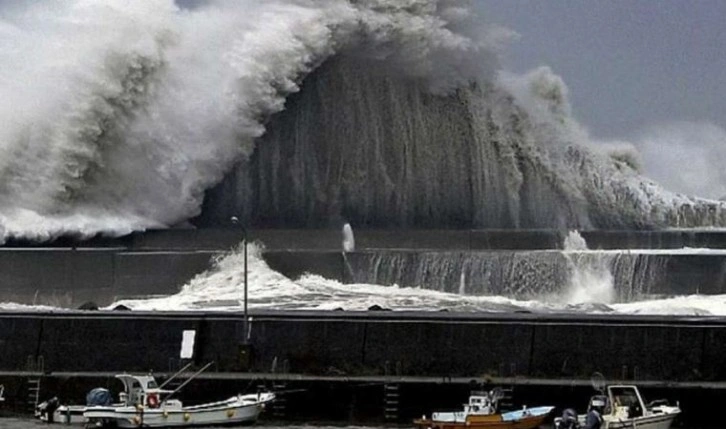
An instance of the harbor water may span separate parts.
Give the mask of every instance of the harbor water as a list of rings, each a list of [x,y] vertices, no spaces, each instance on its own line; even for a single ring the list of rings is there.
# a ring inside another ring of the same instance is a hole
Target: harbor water
[[[255,426],[264,429],[387,429],[409,427],[404,425],[372,426],[317,425],[311,424],[283,425],[270,423],[260,423]],[[24,418],[0,418],[0,429],[35,429],[48,428],[47,424],[35,420]],[[704,429],[706,428],[687,427],[678,427],[681,429]],[[552,424],[540,426],[541,429],[547,428],[551,428]]]

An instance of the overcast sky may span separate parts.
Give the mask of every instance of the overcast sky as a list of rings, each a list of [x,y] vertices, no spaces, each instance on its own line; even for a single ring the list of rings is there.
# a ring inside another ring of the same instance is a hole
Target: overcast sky
[[[486,20],[506,26],[519,34],[521,38],[510,45],[503,60],[506,69],[522,72],[540,65],[548,65],[563,78],[569,88],[575,116],[598,138],[626,138],[645,129],[665,122],[684,121],[709,122],[726,129],[726,0],[633,0],[599,1],[571,0],[472,0]]]

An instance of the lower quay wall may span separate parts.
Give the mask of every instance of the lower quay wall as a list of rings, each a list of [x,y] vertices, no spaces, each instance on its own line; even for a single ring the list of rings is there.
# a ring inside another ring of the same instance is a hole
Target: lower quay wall
[[[246,336],[244,315],[236,313],[164,313],[117,311],[70,311],[49,313],[0,312],[0,371],[40,370],[44,372],[70,372],[169,371],[178,368],[183,330],[195,330],[193,363],[200,365],[213,360],[216,372],[279,372],[319,376],[336,375],[344,376],[521,377],[536,379],[588,379],[593,372],[600,372],[609,379],[631,379],[676,382],[726,382],[726,318],[549,315],[371,311],[367,312],[290,312],[274,311],[250,313]]]
[[[401,421],[442,408],[458,408],[470,390],[483,384],[515,387],[515,403],[584,407],[590,393],[589,376],[598,371],[608,380],[640,383],[650,400],[660,397],[677,400],[691,411],[683,416],[704,427],[707,407],[721,402],[726,394],[726,319],[712,318],[578,316],[574,315],[406,313],[392,312],[251,312],[246,328],[243,314],[215,313],[68,312],[48,313],[0,312],[0,384],[6,384],[6,408],[27,408],[28,379],[42,378],[41,399],[55,394],[80,403],[88,389],[102,385],[117,392],[116,372],[154,372],[163,378],[190,361],[195,369],[213,360],[214,364],[184,397],[192,401],[211,399],[241,391],[255,391],[259,385],[283,392],[285,398],[267,418],[340,421]],[[394,416],[385,416],[385,391],[393,384],[400,390],[401,402]],[[196,331],[192,359],[179,359],[184,330]]]

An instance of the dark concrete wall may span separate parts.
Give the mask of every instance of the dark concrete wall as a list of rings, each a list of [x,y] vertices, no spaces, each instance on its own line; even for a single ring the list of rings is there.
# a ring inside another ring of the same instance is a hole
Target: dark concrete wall
[[[361,313],[327,312],[253,312],[250,328],[251,359],[242,359],[240,345],[243,340],[243,323],[239,314],[139,313],[124,312],[42,313],[27,314],[0,312],[0,347],[0,372],[25,370],[28,360],[41,361],[45,372],[74,371],[101,372],[136,371],[169,371],[179,366],[178,359],[183,329],[197,330],[194,362],[198,364],[215,361],[212,372],[246,370],[257,372],[283,371],[297,374],[347,376],[386,375],[458,377],[519,377],[545,379],[586,379],[597,370],[610,379],[628,379],[670,381],[721,381],[726,379],[723,358],[726,352],[726,318],[565,316],[370,312]]]
[[[194,275],[207,269],[211,259],[218,252],[208,251],[165,252],[127,252],[120,248],[74,249],[5,249],[0,249],[0,301],[68,307],[76,307],[84,302],[93,301],[100,305],[108,305],[117,299],[154,294],[173,294]]]

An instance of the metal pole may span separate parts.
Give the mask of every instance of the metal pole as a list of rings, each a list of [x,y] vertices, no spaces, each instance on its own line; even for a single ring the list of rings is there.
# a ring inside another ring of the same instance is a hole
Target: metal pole
[[[194,363],[190,362],[182,368],[175,373],[157,388],[162,389],[164,388],[168,383],[174,379],[193,364]]]
[[[244,344],[247,344],[248,340],[248,260],[247,245],[248,245],[246,228],[243,227],[244,239],[244,326]]]
[[[244,318],[243,327],[243,343],[245,346],[248,342],[248,247],[247,230],[239,221],[239,220],[236,216],[232,216],[231,221],[234,225],[238,225],[241,229],[243,233],[243,247],[244,269],[244,284],[243,307]]]

